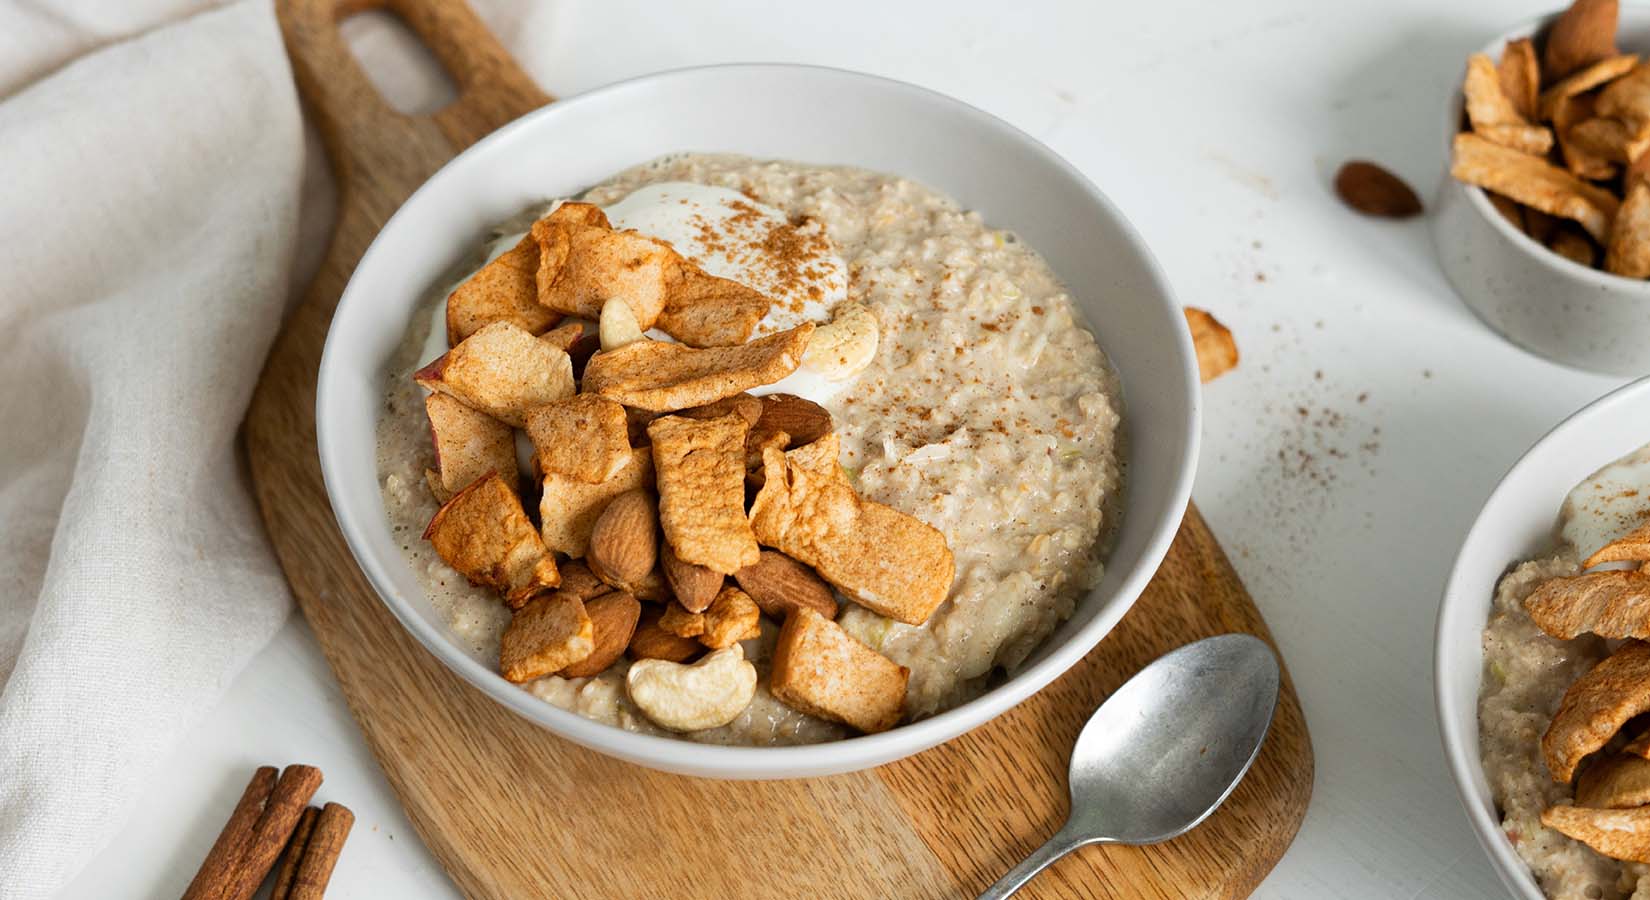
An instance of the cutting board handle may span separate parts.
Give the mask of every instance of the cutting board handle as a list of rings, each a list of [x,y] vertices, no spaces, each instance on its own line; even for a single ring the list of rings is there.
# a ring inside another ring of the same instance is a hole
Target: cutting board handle
[[[455,151],[460,151],[510,121],[552,101],[513,60],[467,3],[456,0],[277,0],[277,13],[293,64],[294,80],[318,127],[341,184],[364,172],[423,156],[422,149],[406,147],[408,132],[432,123]],[[409,116],[392,108],[372,85],[340,33],[337,24],[359,12],[384,9],[398,16],[425,44],[457,86],[457,96],[450,104],[426,116]]]

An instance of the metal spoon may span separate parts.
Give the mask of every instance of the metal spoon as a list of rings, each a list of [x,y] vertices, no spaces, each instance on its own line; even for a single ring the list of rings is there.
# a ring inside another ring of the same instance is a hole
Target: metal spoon
[[[1246,634],[1228,634],[1197,641],[1164,655],[1139,672],[1103,702],[1078,735],[1070,765],[1071,808],[1066,823],[1046,843],[979,896],[981,900],[1002,900],[1015,892],[1041,870],[1074,849],[1091,843],[1152,844],[1179,836],[1203,821],[1228,797],[1256,758],[1273,716],[1279,689],[1279,667],[1274,653],[1262,640]]]

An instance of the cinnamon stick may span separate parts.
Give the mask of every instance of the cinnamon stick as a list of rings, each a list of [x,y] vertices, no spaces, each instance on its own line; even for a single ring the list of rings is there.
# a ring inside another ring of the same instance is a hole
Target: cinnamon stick
[[[308,841],[320,810],[314,806],[308,806],[304,810],[281,858],[270,900],[286,900],[296,875]]]
[[[304,809],[322,781],[322,774],[318,769],[305,765],[290,765],[282,772],[258,820],[240,863],[235,867],[234,878],[228,882],[221,896],[223,900],[250,900],[267,877],[293,833]]]
[[[276,784],[277,769],[266,765],[256,770],[227,822],[183,895],[183,900],[215,900],[234,875],[250,841],[256,824]]]
[[[354,822],[354,815],[348,808],[336,803],[327,803],[319,814],[308,840],[295,878],[285,900],[321,900],[341,851]]]

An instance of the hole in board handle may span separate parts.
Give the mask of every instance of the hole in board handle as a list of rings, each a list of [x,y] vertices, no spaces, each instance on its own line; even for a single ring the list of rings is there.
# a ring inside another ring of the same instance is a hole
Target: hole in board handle
[[[398,112],[410,116],[428,116],[449,105],[458,97],[456,82],[420,38],[399,15],[387,9],[369,9],[345,15],[338,24],[340,34],[369,81],[387,103]]]

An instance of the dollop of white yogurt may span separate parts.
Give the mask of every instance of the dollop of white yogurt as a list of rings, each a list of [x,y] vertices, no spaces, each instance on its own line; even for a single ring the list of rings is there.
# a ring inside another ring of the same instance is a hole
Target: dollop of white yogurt
[[[1584,480],[1569,492],[1562,509],[1562,537],[1583,560],[1605,545],[1622,537],[1644,523],[1650,515],[1650,444],[1606,466]]]
[[[603,209],[614,229],[631,229],[669,243],[676,251],[711,274],[753,287],[774,300],[768,314],[756,325],[753,338],[775,333],[809,322],[824,324],[830,320],[833,309],[847,298],[848,274],[846,263],[817,224],[794,225],[782,211],[731,189],[685,182],[664,182],[643,186]],[[753,389],[752,394],[789,393],[824,403],[855,382],[853,378],[833,382],[805,364],[780,381]],[[433,359],[447,351],[444,304],[437,304],[422,358]],[[487,245],[487,262],[493,261],[527,235],[523,232],[502,235]],[[647,333],[654,340],[674,340],[656,328]],[[544,209],[546,216],[559,202]]]

